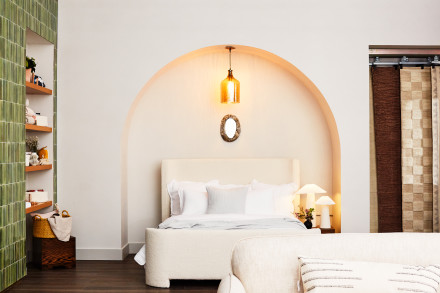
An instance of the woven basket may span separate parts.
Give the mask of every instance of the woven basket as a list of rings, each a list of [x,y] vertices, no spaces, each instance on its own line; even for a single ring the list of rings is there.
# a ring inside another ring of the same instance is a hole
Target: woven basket
[[[33,219],[33,236],[37,238],[56,238],[55,234],[53,232],[47,219],[42,218],[38,215],[36,215]],[[69,213],[65,210],[63,210],[62,213],[62,217],[70,217]]]

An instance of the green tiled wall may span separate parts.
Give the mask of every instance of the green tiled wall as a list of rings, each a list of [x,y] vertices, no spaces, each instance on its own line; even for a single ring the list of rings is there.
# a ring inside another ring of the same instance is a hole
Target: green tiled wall
[[[58,0],[0,0],[0,292],[26,275],[25,237],[26,233],[25,196],[25,111],[24,106],[26,97],[25,90],[25,62],[26,28],[30,29],[55,45],[55,57],[56,55]],[[56,149],[56,63],[54,69],[54,150]],[[56,202],[56,175],[54,175],[54,199]],[[54,151],[54,170],[56,174],[56,152]]]

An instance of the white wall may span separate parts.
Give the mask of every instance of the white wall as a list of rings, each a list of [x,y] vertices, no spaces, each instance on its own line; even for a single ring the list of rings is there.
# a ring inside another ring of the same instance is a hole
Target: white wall
[[[226,158],[295,157],[301,161],[301,183],[317,183],[331,194],[332,186],[332,143],[326,120],[316,98],[292,73],[268,59],[251,52],[250,48],[237,47],[232,56],[234,75],[241,83],[241,104],[226,105],[220,103],[220,81],[226,77],[228,65],[228,54],[223,45],[199,50],[190,57],[185,57],[169,66],[150,83],[146,87],[138,97],[127,126],[128,135],[127,148],[122,148],[127,154],[127,173],[126,177],[127,183],[129,243],[145,242],[144,227],[156,227],[160,222],[161,217],[160,198],[160,163],[163,158]],[[232,143],[224,142],[220,135],[220,122],[225,114],[234,114],[239,118],[242,132],[238,140]],[[221,182],[225,184],[233,182]]]
[[[102,249],[96,258],[116,258],[121,256],[121,248],[127,243],[126,200],[121,194],[121,139],[125,120],[131,104],[145,83],[163,66],[184,54],[203,47],[222,44],[240,44],[267,50],[294,64],[312,80],[325,96],[334,114],[340,135],[342,162],[342,231],[347,232],[369,232],[368,75],[368,46],[372,44],[413,45],[438,45],[434,29],[440,26],[436,13],[440,7],[439,1],[378,1],[331,1],[321,0],[307,1],[289,0],[277,1],[187,0],[153,1],[131,0],[126,1],[106,0],[64,0],[59,2],[58,101],[59,150],[58,191],[60,203],[70,210],[75,218],[74,226],[80,258],[86,258],[97,249]]]

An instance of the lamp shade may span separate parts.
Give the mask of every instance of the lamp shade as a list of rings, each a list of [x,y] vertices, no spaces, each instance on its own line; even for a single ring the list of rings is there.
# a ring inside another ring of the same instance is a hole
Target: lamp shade
[[[322,196],[314,203],[317,205],[333,205],[336,203],[328,196]]]
[[[240,82],[236,79],[234,77],[230,68],[228,71],[228,76],[222,81],[221,86],[221,103],[240,103]]]
[[[300,189],[295,193],[298,194],[309,194],[322,193],[326,193],[326,191],[317,185],[315,184],[306,184]]]

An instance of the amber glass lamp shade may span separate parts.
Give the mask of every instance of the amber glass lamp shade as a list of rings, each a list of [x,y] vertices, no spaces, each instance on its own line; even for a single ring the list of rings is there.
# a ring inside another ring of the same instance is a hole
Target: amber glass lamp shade
[[[240,103],[240,82],[236,79],[233,76],[232,71],[230,68],[228,71],[228,75],[221,83],[221,103]]]

